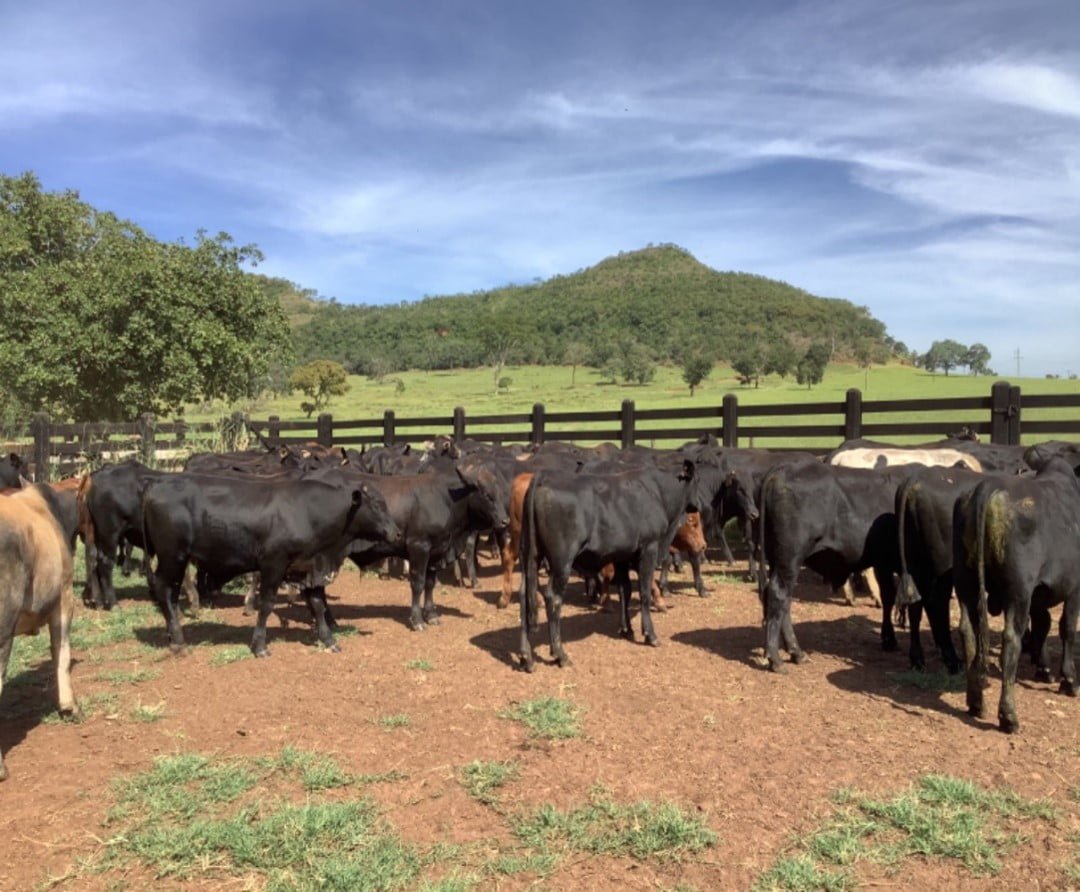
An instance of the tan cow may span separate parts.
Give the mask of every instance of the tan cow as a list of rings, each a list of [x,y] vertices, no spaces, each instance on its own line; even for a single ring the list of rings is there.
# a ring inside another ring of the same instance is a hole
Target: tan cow
[[[41,493],[35,489],[29,488],[0,499],[0,691],[12,648],[14,635],[36,634],[45,623],[49,625],[53,661],[56,673],[59,707],[62,714],[74,713],[76,706],[70,678],[70,653],[69,634],[74,605],[72,558],[64,534]],[[0,781],[8,776],[0,753]]]
[[[982,472],[982,465],[976,458],[961,451],[949,448],[902,448],[862,447],[840,451],[833,455],[829,463],[834,466],[857,468],[891,467],[909,464],[918,464],[928,466],[950,467],[961,466],[977,472]]]

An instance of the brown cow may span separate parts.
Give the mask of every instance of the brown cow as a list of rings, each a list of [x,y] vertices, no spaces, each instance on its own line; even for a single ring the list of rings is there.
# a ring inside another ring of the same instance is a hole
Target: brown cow
[[[14,635],[36,634],[45,623],[49,624],[52,655],[57,678],[59,708],[62,714],[73,714],[76,708],[70,677],[70,655],[69,632],[74,607],[72,558],[64,534],[42,493],[32,487],[0,499],[0,690],[12,648]],[[0,753],[0,781],[7,777],[7,772]]]
[[[496,605],[502,609],[509,605],[513,591],[513,571],[518,559],[521,536],[524,498],[534,473],[519,473],[512,480],[509,512],[510,522],[507,538],[501,549],[501,557],[503,576],[502,590]]]

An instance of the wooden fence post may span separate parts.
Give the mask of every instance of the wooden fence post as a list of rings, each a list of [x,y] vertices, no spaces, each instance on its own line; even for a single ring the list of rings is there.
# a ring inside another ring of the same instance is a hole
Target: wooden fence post
[[[394,444],[395,440],[395,414],[393,410],[387,410],[384,412],[383,429],[383,442],[385,446],[390,446]]]
[[[51,455],[51,424],[50,417],[45,413],[37,413],[32,417],[30,426],[34,442],[33,456],[35,465],[34,481],[39,482],[48,482],[50,478],[50,468],[49,464]]]
[[[322,446],[330,449],[333,445],[333,422],[331,413],[322,413],[317,417],[316,432],[316,441]]]
[[[1015,385],[1009,387],[1008,408],[1008,445],[1020,445],[1021,439],[1021,388]]]
[[[724,448],[738,448],[738,405],[736,395],[729,393],[724,396],[722,402],[722,440]]]
[[[266,442],[275,449],[279,448],[281,444],[281,438],[280,417],[276,415],[271,415],[268,419]]]
[[[991,444],[1007,445],[1009,441],[1009,396],[1010,386],[1007,381],[996,381],[991,388]]]
[[[845,441],[861,438],[862,416],[862,409],[861,390],[853,388],[846,391],[844,433]]]
[[[532,409],[531,420],[531,443],[538,445],[543,444],[545,435],[545,406],[541,403],[535,403]]]
[[[620,434],[622,449],[630,449],[635,443],[635,405],[633,400],[624,400],[621,405],[620,426]]]
[[[184,418],[180,417],[174,418],[173,422],[176,428],[175,435],[178,448],[183,449],[185,446],[186,435],[188,426]]]
[[[140,441],[139,451],[142,463],[149,466],[154,464],[156,456],[155,442],[156,428],[156,420],[154,414],[146,412],[140,415],[136,424]]]
[[[459,444],[463,442],[466,436],[466,411],[464,407],[459,406],[454,408],[453,417],[453,438],[455,443]]]

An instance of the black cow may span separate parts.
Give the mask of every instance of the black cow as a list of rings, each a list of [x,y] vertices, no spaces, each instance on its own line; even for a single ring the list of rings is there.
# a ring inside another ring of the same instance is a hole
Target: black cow
[[[450,470],[434,470],[428,473],[369,477],[370,485],[381,493],[395,522],[404,535],[397,543],[357,540],[349,546],[348,557],[362,568],[388,557],[408,558],[411,601],[409,625],[415,631],[423,630],[426,624],[434,625],[440,622],[433,597],[437,571],[460,553],[470,531],[491,529],[501,531],[510,524],[507,509],[509,498],[503,479],[483,462],[465,457]],[[349,478],[357,472],[341,471]],[[315,472],[314,478],[325,472]]]
[[[965,469],[932,467],[916,470],[897,489],[895,504],[900,564],[900,589],[897,599],[898,606],[907,606],[910,623],[910,661],[913,668],[922,669],[925,665],[920,639],[920,625],[924,608],[934,640],[950,673],[958,672],[961,664],[950,635],[949,604],[953,586],[953,558],[952,537],[953,509],[957,499],[972,492],[988,476]]]
[[[258,658],[270,655],[266,645],[266,624],[277,591],[287,573],[303,573],[320,640],[331,649],[337,648],[325,617],[325,598],[312,596],[339,567],[353,539],[395,542],[401,537],[382,497],[369,483],[347,479],[339,472],[336,478],[323,474],[322,479],[273,479],[180,474],[160,478],[146,487],[141,503],[146,554],[157,557],[157,566],[148,581],[166,619],[173,649],[182,648],[183,638],[176,603],[188,562],[195,562],[213,588],[243,573],[260,573],[259,610],[251,647]]]
[[[598,575],[606,564],[614,563],[622,594],[620,634],[632,638],[629,617],[629,571],[632,565],[637,573],[645,643],[659,645],[650,614],[652,577],[659,559],[668,547],[687,510],[695,468],[694,461],[683,460],[677,473],[650,465],[610,474],[599,474],[540,471],[529,485],[523,509],[521,555],[524,587],[521,596],[521,663],[528,672],[535,668],[528,632],[535,627],[539,561],[547,560],[550,575],[544,594],[552,655],[562,667],[570,663],[561,641],[560,613],[564,590],[573,569],[585,575]]]
[[[132,459],[118,464],[105,466],[93,473],[80,491],[80,500],[85,510],[82,533],[85,545],[87,582],[82,599],[87,606],[109,610],[117,603],[113,579],[113,571],[119,551],[127,542],[144,549],[141,496],[143,491],[150,482],[170,475],[166,472],[153,470]]]
[[[19,455],[13,452],[8,455],[0,458],[0,489],[7,488],[20,488],[30,477],[28,468]]]
[[[872,568],[882,595],[882,647],[893,651],[897,645],[891,614],[895,598],[893,574],[898,568],[895,504],[896,489],[910,471],[902,469],[865,470],[833,467],[814,461],[779,466],[765,475],[759,499],[759,528],[763,566],[768,568],[768,581],[760,586],[766,621],[766,653],[771,671],[785,672],[778,653],[781,634],[794,663],[802,662],[804,655],[797,642],[790,618],[790,603],[798,572],[804,564],[819,573],[837,589],[854,573]]]
[[[982,482],[970,495],[955,502],[953,531],[954,583],[961,610],[960,622],[967,672],[967,705],[972,716],[984,715],[984,690],[989,643],[988,614],[1005,614],[1002,651],[1002,689],[998,712],[999,728],[1008,733],[1019,730],[1014,691],[1022,638],[1030,617],[1033,655],[1042,660],[1043,646],[1050,629],[1050,607],[1064,604],[1059,629],[1062,645],[1060,692],[1076,697],[1078,689],[1074,653],[1080,598],[1080,483],[1071,464],[1059,458],[1049,460],[1036,476],[992,479]],[[1049,680],[1049,666],[1042,665],[1038,674]]]

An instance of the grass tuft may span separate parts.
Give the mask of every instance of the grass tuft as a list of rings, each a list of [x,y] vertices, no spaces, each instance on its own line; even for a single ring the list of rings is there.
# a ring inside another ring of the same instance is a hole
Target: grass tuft
[[[394,715],[384,716],[378,719],[378,723],[384,730],[389,731],[400,728],[405,728],[411,726],[411,719],[409,715],[405,714],[398,714]]]
[[[408,661],[406,664],[406,668],[425,672],[433,671],[434,665],[427,659],[422,658]]]
[[[104,670],[98,673],[94,678],[114,685],[135,684],[161,677],[162,671],[155,669],[136,669],[129,670]]]
[[[913,787],[889,799],[876,799],[845,788],[831,798],[837,810],[821,829],[796,842],[797,853],[779,859],[773,867],[759,878],[756,890],[848,889],[854,882],[851,867],[861,860],[893,868],[910,857],[957,860],[975,877],[995,876],[1000,870],[1002,857],[1020,841],[1018,835],[1007,832],[1006,822],[1011,819],[1054,821],[1058,812],[1046,801],[1027,800],[1008,790],[986,791],[970,781],[946,776],[933,775],[921,777]]]
[[[963,674],[950,674],[944,671],[929,672],[914,670],[886,673],[888,677],[900,684],[917,688],[923,691],[937,693],[957,693],[965,690],[966,682]]]
[[[511,707],[499,713],[500,717],[512,719],[525,725],[532,737],[551,739],[569,739],[579,737],[581,733],[579,718],[582,708],[559,698],[547,697],[515,704]]]
[[[155,704],[145,704],[139,703],[131,710],[130,715],[133,720],[145,723],[153,723],[164,717],[166,705],[164,701],[160,701]]]
[[[494,761],[486,762],[475,760],[462,768],[459,775],[460,781],[470,795],[485,805],[497,804],[498,798],[494,791],[518,776],[519,770],[517,763],[510,761],[504,762]]]
[[[209,661],[212,666],[219,667],[250,658],[254,656],[249,646],[240,644],[234,645],[224,645],[215,647]]]

